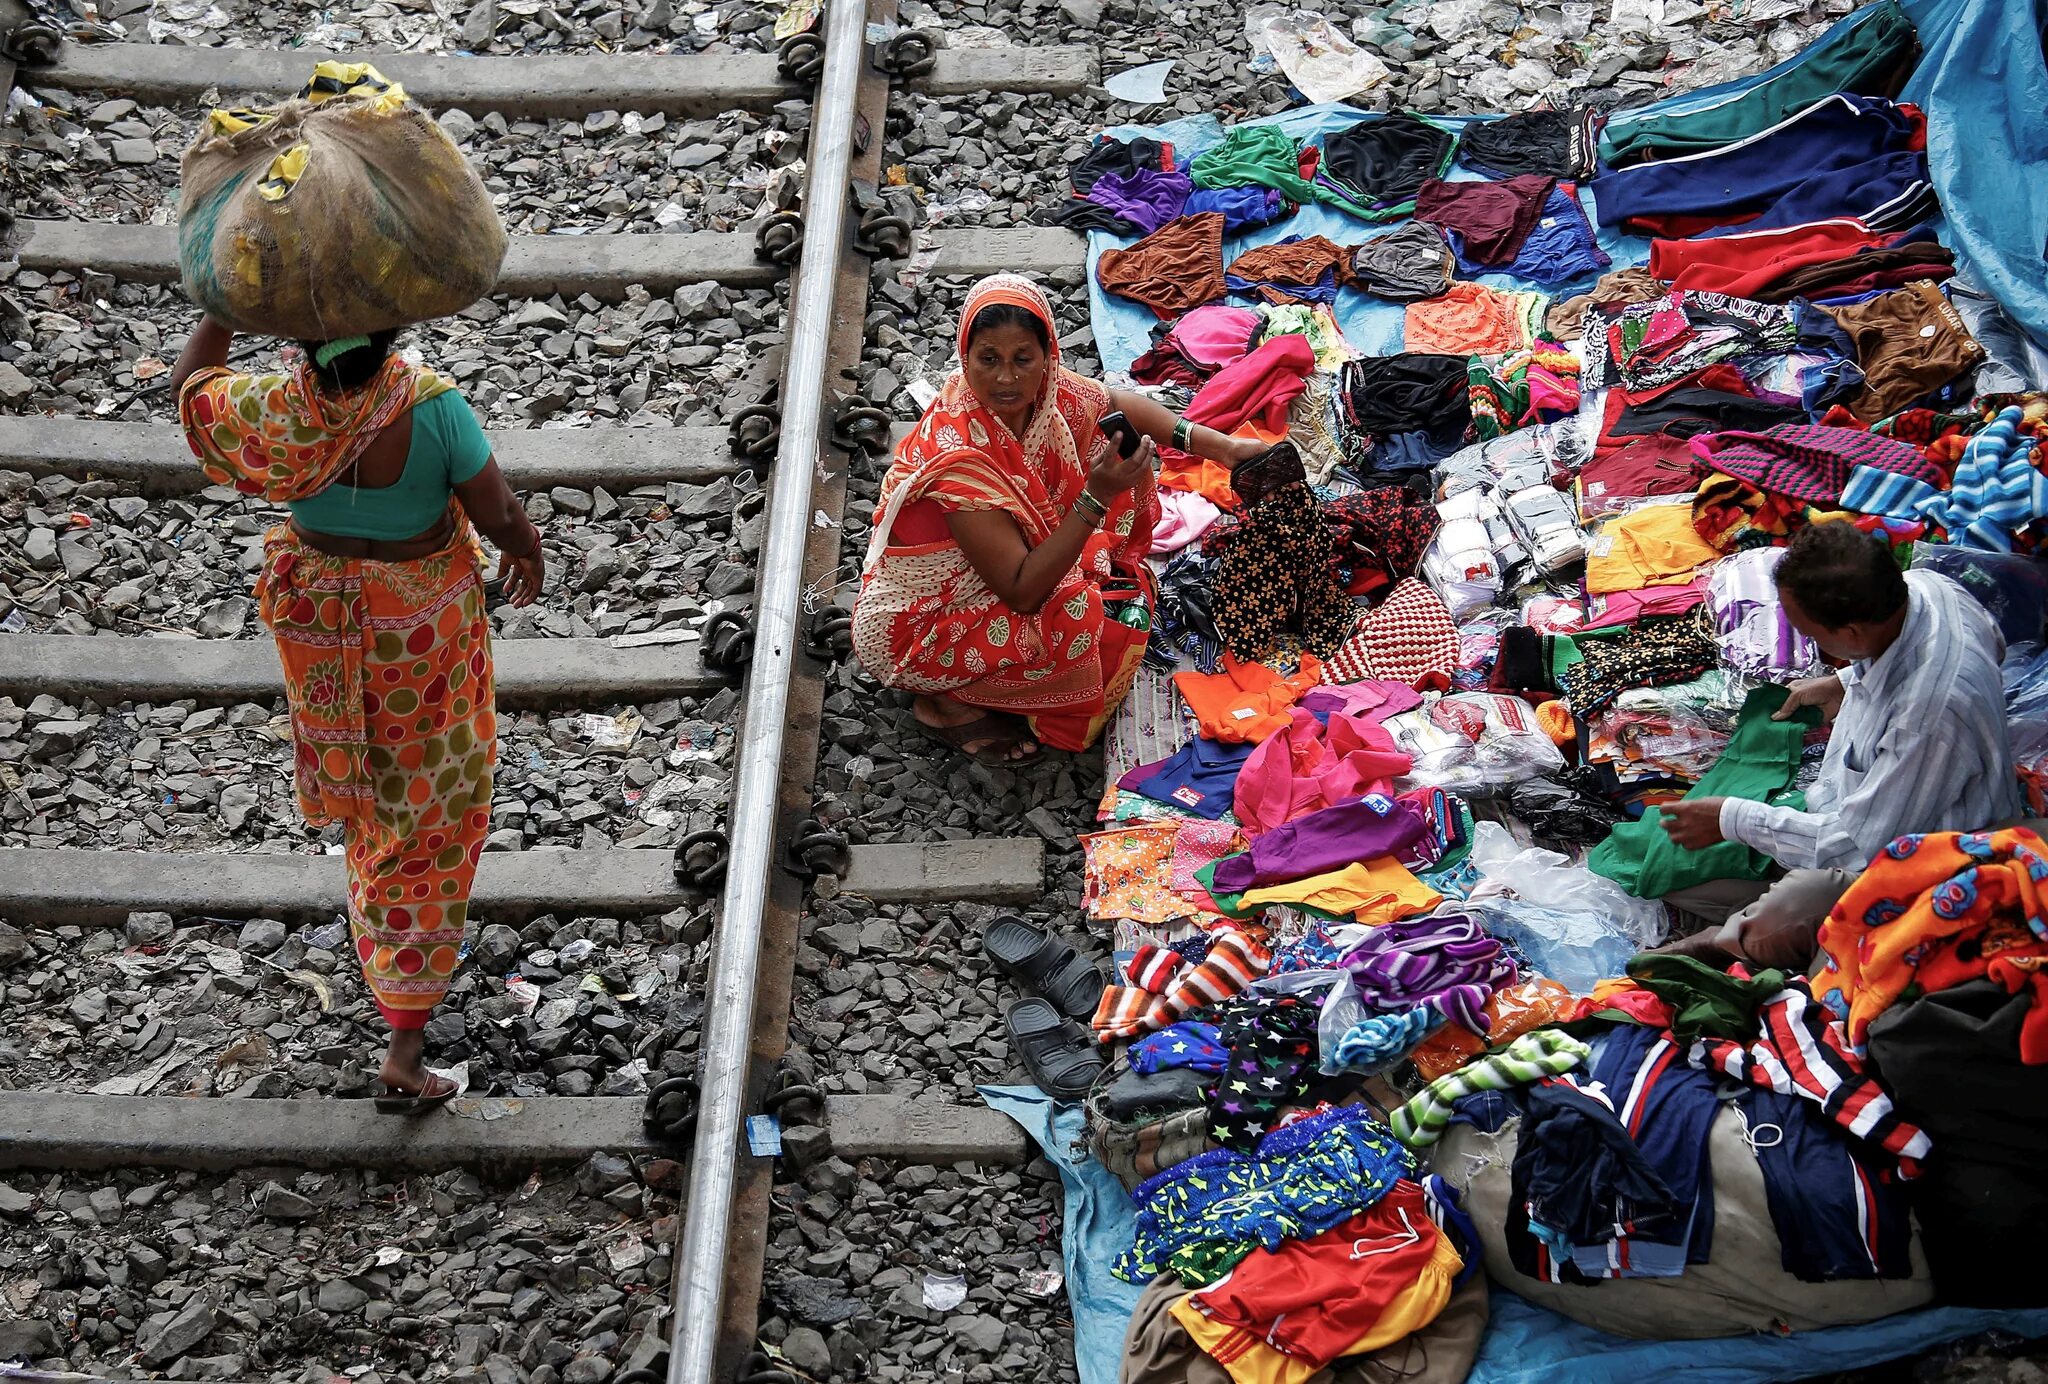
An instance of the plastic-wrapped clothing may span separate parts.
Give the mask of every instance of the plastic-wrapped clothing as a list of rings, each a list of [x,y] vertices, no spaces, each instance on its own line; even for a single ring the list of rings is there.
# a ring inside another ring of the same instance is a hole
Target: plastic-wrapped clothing
[[[1693,526],[1690,505],[1680,503],[1646,505],[1602,524],[1588,543],[1585,589],[1594,595],[1668,585],[1684,585],[1693,581],[1699,567],[1719,560],[1720,551],[1705,541]]]
[[[1752,549],[1729,556],[1717,564],[1709,580],[1708,603],[1725,664],[1751,677],[1779,681],[1810,674],[1819,662],[1819,649],[1792,625],[1777,596],[1773,574],[1784,553],[1781,548]]]
[[[1662,827],[1663,812],[1652,809],[1638,822],[1622,824],[1587,859],[1588,868],[1612,879],[1637,898],[1656,898],[1711,879],[1763,879],[1771,866],[1769,858],[1737,841],[1724,841],[1702,850],[1689,851],[1675,844]],[[1775,801],[1791,784],[1798,769],[1806,731],[1820,724],[1818,709],[1803,708],[1783,722],[1771,719],[1789,695],[1784,687],[1768,684],[1754,688],[1745,699],[1734,736],[1713,768],[1686,796],[1687,801],[1710,797],[1732,797],[1758,801]]]
[[[1506,496],[1503,507],[1505,516],[1539,572],[1546,574],[1560,571],[1583,559],[1587,552],[1586,538],[1577,525],[1575,507],[1566,495],[1548,485],[1525,488]]]

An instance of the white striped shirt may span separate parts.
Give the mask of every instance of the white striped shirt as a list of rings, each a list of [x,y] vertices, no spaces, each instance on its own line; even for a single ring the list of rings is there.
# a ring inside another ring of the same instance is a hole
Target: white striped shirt
[[[1761,851],[1786,868],[1838,868],[1859,871],[1896,835],[1984,828],[2019,815],[2021,804],[2007,734],[2000,666],[2004,644],[1991,618],[1960,585],[1940,573],[1907,572],[1908,612],[1897,641],[1878,658],[1853,662],[1839,671],[1846,690],[1818,778],[1806,794],[1808,811],[1737,799],[1724,799],[1719,820],[1723,836]]]

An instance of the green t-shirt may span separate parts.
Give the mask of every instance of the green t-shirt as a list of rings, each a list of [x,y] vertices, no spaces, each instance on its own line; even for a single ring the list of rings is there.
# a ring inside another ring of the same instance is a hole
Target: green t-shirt
[[[431,530],[446,510],[454,487],[474,478],[491,458],[490,444],[461,393],[451,388],[412,408],[412,435],[404,469],[395,484],[377,489],[336,484],[310,499],[288,503],[288,509],[301,526],[318,533],[378,540],[406,540]]]

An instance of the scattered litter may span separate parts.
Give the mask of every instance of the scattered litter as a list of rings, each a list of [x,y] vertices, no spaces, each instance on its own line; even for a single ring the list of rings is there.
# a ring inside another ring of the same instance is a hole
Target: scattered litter
[[[638,1235],[628,1231],[605,1243],[608,1264],[615,1273],[640,1267],[652,1256],[646,1244]]]
[[[0,632],[10,633],[17,632],[27,628],[28,621],[23,609],[16,607],[7,612],[5,616],[0,618]]]
[[[690,214],[674,201],[667,201],[657,210],[653,219],[657,225],[665,229],[673,226],[687,224],[690,220]]]
[[[405,1256],[405,1252],[397,1246],[387,1245],[379,1248],[374,1256],[376,1266],[381,1268],[390,1267],[400,1262]]]
[[[807,32],[816,26],[823,7],[823,0],[793,0],[779,13],[772,30],[773,36],[779,42],[800,33]]]
[[[642,723],[640,716],[634,711],[624,711],[613,717],[589,712],[571,719],[579,734],[597,748],[622,750],[630,748]]]
[[[503,1119],[518,1114],[523,1108],[525,1103],[522,1099],[503,1097],[486,1097],[482,1098],[459,1098],[452,1100],[446,1108],[452,1113],[465,1118],[481,1119],[488,1122]]]
[[[1390,76],[1387,65],[1352,42],[1334,23],[1319,13],[1276,5],[1259,5],[1246,12],[1245,33],[1254,53],[1269,52],[1292,84],[1312,103],[1338,102],[1377,86]]]
[[[949,1312],[957,1308],[965,1301],[967,1294],[967,1284],[963,1276],[956,1274],[934,1274],[928,1272],[924,1278],[922,1288],[922,1302],[925,1307],[934,1311]]]
[[[671,645],[695,641],[702,636],[697,630],[656,630],[627,635],[615,636],[609,642],[611,647],[622,649]]]
[[[578,938],[570,941],[561,947],[558,954],[560,961],[565,965],[574,965],[586,959],[597,950],[597,944],[586,938]]]
[[[1176,60],[1166,60],[1128,69],[1108,77],[1103,84],[1108,94],[1119,101],[1140,105],[1155,105],[1164,101],[1166,77],[1176,65]]]
[[[849,759],[845,767],[845,771],[850,780],[866,780],[874,773],[876,766],[872,758],[865,755],[858,755]]]
[[[1057,1268],[1030,1270],[1023,1275],[1020,1286],[1030,1296],[1042,1298],[1050,1297],[1059,1292],[1064,1285],[1063,1273]]]
[[[747,1118],[746,1129],[750,1152],[756,1157],[777,1157],[783,1152],[779,1121],[772,1115],[755,1115]]]
[[[536,1009],[540,1002],[542,992],[540,986],[516,976],[506,980],[506,992],[523,1011],[530,1014]],[[508,1026],[513,1021],[509,1018],[501,1020],[501,1026]]]
[[[812,524],[815,529],[824,530],[838,527],[838,523],[832,516],[822,509],[814,511]]]
[[[541,1006],[535,1016],[535,1022],[541,1029],[548,1030],[566,1027],[575,1014],[576,1001],[565,997],[548,1001]]]
[[[428,1067],[429,1073],[450,1081],[456,1085],[458,1098],[466,1094],[470,1088],[469,1063],[465,1061],[446,1068]]]

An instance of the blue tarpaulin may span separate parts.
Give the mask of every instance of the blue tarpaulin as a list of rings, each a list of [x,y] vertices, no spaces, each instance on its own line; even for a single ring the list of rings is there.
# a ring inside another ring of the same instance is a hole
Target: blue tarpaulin
[[[1094,270],[1102,250],[1135,244],[1137,239],[1096,231],[1089,234],[1088,268],[1092,326],[1104,372],[1124,372],[1151,344],[1151,332],[1160,321],[1148,307],[1101,291]],[[1372,225],[1329,206],[1307,205],[1282,222],[1225,240],[1223,257],[1226,264],[1244,251],[1292,237],[1325,236],[1340,244],[1355,244],[1403,224]],[[1353,290],[1339,293],[1336,314],[1348,344],[1363,354],[1389,354],[1402,350],[1404,307]],[[1382,116],[1340,104],[1320,104],[1245,123],[1278,126],[1296,141],[1317,143],[1328,134]],[[1125,126],[1107,132],[1118,139],[1147,136],[1172,143],[1177,162],[1183,164],[1224,140],[1224,127],[1212,116],[1198,116],[1159,126]],[[1619,268],[1647,261],[1648,240],[1601,229],[1597,240]],[[1492,272],[1472,280],[1493,289],[1540,289],[1555,299],[1586,290],[1599,275],[1593,274],[1574,284],[1542,286]],[[1466,118],[1430,116],[1431,122],[1456,131],[1469,122]],[[1580,201],[1598,225],[1594,201],[1585,184],[1579,184]],[[1454,165],[1451,181],[1477,180],[1478,175]]]
[[[1919,33],[1924,55],[1902,97],[1923,107],[1928,120],[1929,164],[1948,222],[1941,236],[1973,280],[1995,297],[2043,348],[2048,348],[2048,61],[2043,61],[2041,0],[1902,0]]]
[[[1057,1102],[1032,1086],[981,1086],[977,1092],[990,1107],[1017,1122],[1060,1170],[1062,1183],[1064,1275],[1074,1321],[1075,1353],[1080,1384],[1117,1384],[1125,1336],[1142,1290],[1110,1273],[1111,1262],[1132,1244],[1136,1230],[1136,1210],[1123,1185],[1094,1158],[1083,1143],[1084,1117],[1079,1106]]]
[[[1611,1336],[1530,1304],[1498,1287],[1492,1290],[1488,1329],[1466,1384],[1771,1384],[1829,1375],[1918,1353],[1947,1342],[1997,1328],[2024,1337],[2048,1335],[2048,1311],[2017,1312],[1933,1307],[1867,1323],[1777,1337],[1754,1336],[1707,1340],[1647,1341]]]

